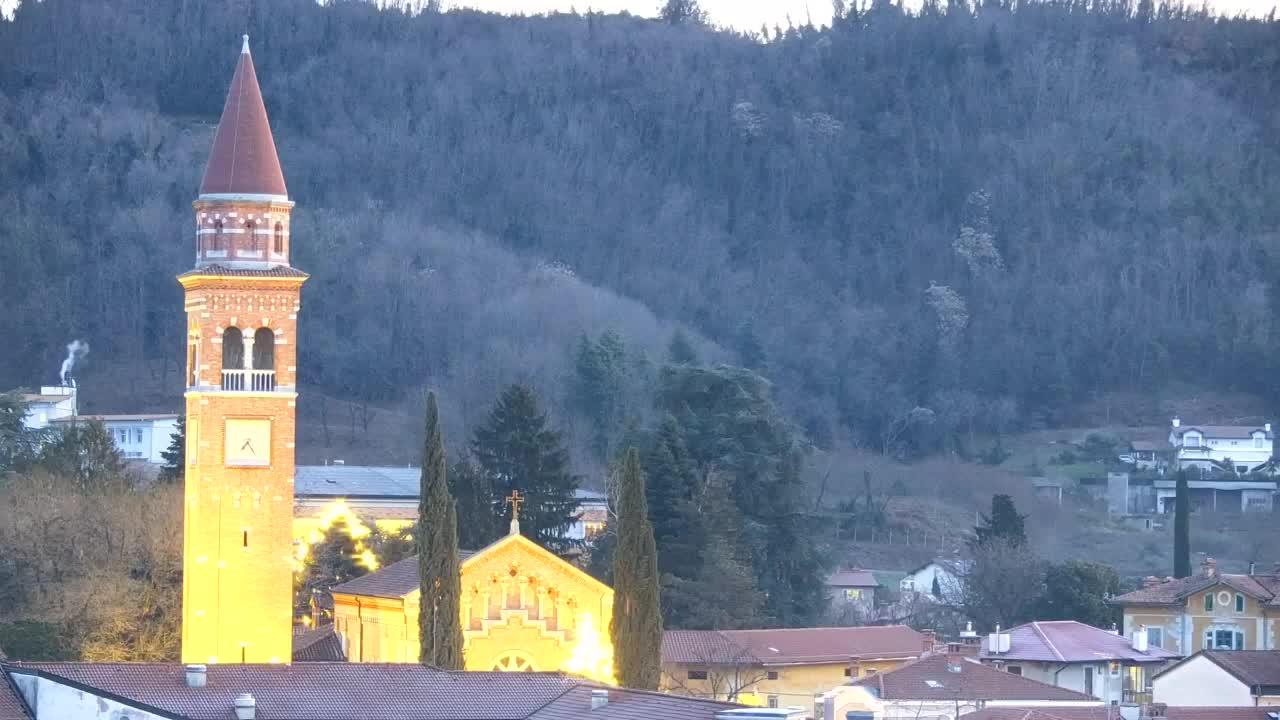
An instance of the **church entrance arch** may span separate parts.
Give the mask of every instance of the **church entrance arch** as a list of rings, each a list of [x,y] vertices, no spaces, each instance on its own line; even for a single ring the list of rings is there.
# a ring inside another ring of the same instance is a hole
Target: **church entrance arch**
[[[491,670],[509,672],[536,672],[537,668],[532,656],[522,651],[516,650],[509,650],[501,653],[495,657],[491,665]]]

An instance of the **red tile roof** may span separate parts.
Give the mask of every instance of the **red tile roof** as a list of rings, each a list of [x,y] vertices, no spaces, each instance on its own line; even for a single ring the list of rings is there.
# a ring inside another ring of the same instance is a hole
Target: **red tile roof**
[[[923,652],[925,635],[905,626],[870,626],[866,627],[846,627],[702,631],[666,631],[663,642],[663,661],[670,663],[695,664],[737,664],[748,663],[769,666],[836,663],[857,658],[867,660],[876,658],[907,659],[918,657]]]
[[[1217,665],[1241,682],[1251,687],[1263,686],[1280,687],[1280,650],[1263,651],[1233,650],[1204,650],[1158,672],[1156,677],[1163,675],[1201,656]]]
[[[1010,651],[993,655],[985,642],[979,656],[983,659],[995,659],[1052,662],[1096,662],[1108,660],[1120,660],[1159,663],[1178,656],[1174,653],[1152,646],[1145,654],[1134,649],[1130,640],[1106,630],[1075,621],[1035,621],[1005,630],[1010,636]]]
[[[1042,683],[996,669],[970,658],[940,654],[927,657],[896,669],[859,680],[851,684],[871,688],[882,700],[943,701],[963,700],[986,701],[1035,701],[1092,702],[1096,699],[1082,693]]]
[[[24,701],[6,674],[0,670],[0,720],[30,720],[31,716]],[[4,653],[0,653],[1,660]]]
[[[252,59],[246,38],[236,66],[200,188],[200,194],[243,194],[288,196]]]
[[[843,569],[832,572],[824,583],[830,587],[867,587],[871,588],[880,587],[879,583],[872,572],[859,569]]]
[[[1114,597],[1111,602],[1120,606],[1163,606],[1179,604],[1190,596],[1219,584],[1223,584],[1261,601],[1271,607],[1280,607],[1280,574],[1239,574],[1217,573],[1211,576],[1202,573],[1179,579],[1170,580]]]
[[[1112,706],[1092,707],[990,707],[965,715],[965,720],[1120,720],[1119,708]],[[1256,707],[1192,707],[1170,706],[1166,708],[1166,720],[1270,720],[1269,712],[1276,713],[1276,708]]]
[[[609,688],[609,704],[595,712],[590,709],[591,691],[602,686],[558,673],[449,672],[415,664],[301,663],[290,665],[233,664],[209,665],[207,686],[199,688],[186,687],[184,666],[174,663],[17,663],[4,666],[10,673],[33,673],[161,715],[189,720],[228,720],[236,697],[245,692],[255,697],[258,720],[583,720],[633,720],[659,718],[674,720],[713,720],[717,711],[737,706],[725,703]]]
[[[372,572],[331,588],[330,593],[388,598],[401,598],[420,589],[417,555],[413,555]],[[473,551],[459,550],[459,559],[464,560],[475,554]]]
[[[341,662],[347,659],[342,648],[341,642],[332,625],[326,625],[321,627],[294,633],[292,640],[293,646],[291,659],[295,662],[305,662],[328,661]]]

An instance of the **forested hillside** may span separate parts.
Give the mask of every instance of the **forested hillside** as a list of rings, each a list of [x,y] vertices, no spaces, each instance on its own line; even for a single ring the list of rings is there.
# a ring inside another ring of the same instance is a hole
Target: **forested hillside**
[[[451,423],[473,425],[506,381],[529,379],[567,422],[589,422],[572,389],[582,370],[579,337],[616,329],[635,367],[661,360],[675,329],[685,326],[702,357],[739,363],[769,378],[783,407],[811,441],[915,456],[959,446],[966,434],[1066,423],[1073,401],[1107,389],[1154,391],[1175,380],[1258,392],[1272,389],[1280,348],[1275,320],[1280,184],[1280,22],[1225,20],[1120,3],[1047,2],[928,6],[916,17],[884,2],[841,18],[829,32],[804,27],[756,38],[623,16],[575,15],[514,19],[468,11],[406,16],[361,2],[173,0],[23,2],[13,22],[0,21],[0,331],[10,342],[0,357],[0,387],[49,382],[68,340],[84,337],[92,346],[84,382],[120,384],[179,360],[183,328],[176,276],[194,257],[190,209],[243,31],[251,40],[295,211],[294,263],[314,276],[305,288],[300,370],[310,391],[394,406],[434,385]]]

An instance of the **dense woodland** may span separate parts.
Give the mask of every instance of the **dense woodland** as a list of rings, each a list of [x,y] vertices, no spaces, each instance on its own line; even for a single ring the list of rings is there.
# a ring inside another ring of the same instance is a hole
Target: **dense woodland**
[[[928,5],[916,15],[884,2],[845,12],[832,29],[774,28],[757,37],[634,17],[570,14],[518,19],[465,11],[408,15],[363,3],[278,0],[83,3],[24,2],[12,22],[0,22],[0,302],[0,331],[23,346],[0,357],[0,386],[50,381],[68,340],[81,336],[93,346],[83,378],[90,399],[95,385],[133,383],[180,360],[181,304],[174,276],[192,263],[190,208],[242,33],[249,32],[296,212],[295,264],[314,274],[305,291],[300,371],[311,391],[394,407],[435,386],[453,437],[477,425],[500,388],[515,379],[533,383],[583,447],[602,442],[571,398],[579,341],[614,329],[637,362],[662,362],[673,332],[682,326],[705,358],[753,368],[773,382],[778,401],[810,442],[908,455],[960,450],[972,435],[1071,422],[1072,402],[1109,389],[1151,391],[1180,378],[1213,387],[1269,392],[1277,361],[1275,236],[1280,223],[1280,22],[1221,19],[1147,4],[1058,2]],[[623,416],[656,423],[647,388]]]

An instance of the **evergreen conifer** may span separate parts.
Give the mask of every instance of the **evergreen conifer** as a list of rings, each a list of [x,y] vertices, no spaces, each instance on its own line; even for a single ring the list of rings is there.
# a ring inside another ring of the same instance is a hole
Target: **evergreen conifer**
[[[657,690],[661,672],[661,649],[663,630],[660,608],[657,554],[653,529],[650,523],[638,450],[631,448],[626,454],[617,513],[617,545],[614,555],[614,599],[611,627],[614,649],[614,666],[618,681],[623,687]]]
[[[448,670],[461,670],[463,666],[462,651],[463,641],[459,607],[461,588],[456,519],[456,509],[447,484],[445,454],[435,393],[428,393],[426,419],[426,435],[421,475],[419,517],[416,535],[417,540],[419,575],[421,587],[419,609],[420,662]]]
[[[563,552],[578,544],[564,535],[577,517],[578,502],[576,496],[579,480],[569,469],[569,456],[559,432],[549,428],[546,414],[541,410],[536,396],[530,388],[516,383],[504,390],[485,423],[475,431],[472,449],[477,462],[493,488],[494,513],[504,521],[510,521],[510,507],[502,501],[514,490],[519,490],[527,502],[521,507],[520,524],[523,535],[555,552]]]
[[[177,422],[176,429],[166,450],[162,451],[161,455],[164,461],[158,476],[162,482],[180,482],[184,479],[185,457],[185,416],[179,415]]]
[[[1026,515],[1018,513],[1011,496],[1004,494],[997,494],[992,497],[991,514],[983,516],[981,525],[975,528],[976,536],[974,544],[980,546],[997,539],[1005,540],[1015,545],[1026,544],[1025,523]]]
[[[1191,576],[1189,505],[1189,486],[1186,470],[1179,470],[1177,474],[1175,489],[1174,548],[1174,575],[1177,579]]]

